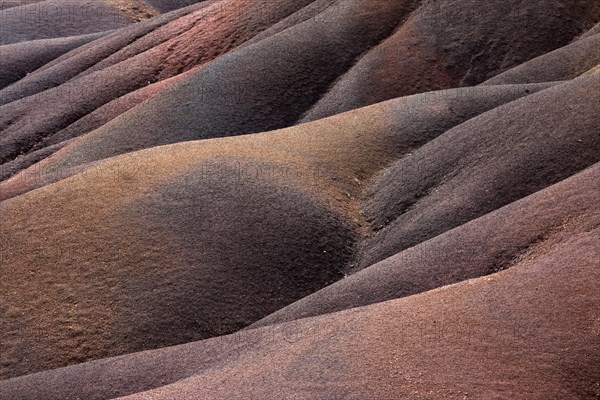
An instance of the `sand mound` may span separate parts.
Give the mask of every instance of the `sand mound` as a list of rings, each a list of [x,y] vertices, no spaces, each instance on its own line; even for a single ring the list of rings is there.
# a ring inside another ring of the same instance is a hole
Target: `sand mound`
[[[192,5],[196,3],[199,3],[207,0],[145,0],[146,4],[162,13],[170,11]]]
[[[107,37],[94,46],[81,49],[70,57],[40,72],[42,83],[57,73],[69,76],[77,74],[75,78],[53,89],[46,90],[36,95],[29,91],[38,91],[36,76],[31,78],[24,89],[18,83],[0,93],[0,97],[5,99],[6,105],[1,107],[0,128],[3,134],[0,162],[6,162],[25,152],[38,150],[40,142],[110,101],[154,82],[174,76],[213,59],[242,43],[264,29],[266,25],[287,15],[302,6],[297,2],[277,2],[278,7],[269,7],[267,12],[258,12],[261,6],[254,2],[248,1],[244,3],[212,4],[194,6],[190,9],[182,9]],[[232,20],[223,20],[220,15],[228,10]],[[196,36],[202,36],[202,42],[190,41]],[[136,41],[123,49],[122,44],[131,42],[132,37]],[[16,100],[25,94],[31,94],[21,100]],[[105,53],[117,51],[109,57]]]
[[[0,159],[10,161],[20,152],[37,150],[46,143],[57,143],[48,138],[97,108],[116,98],[154,82],[206,65],[165,90],[156,98],[128,113],[108,128],[93,133],[94,141],[103,140],[95,149],[85,150],[87,162],[150,146],[211,137],[258,132],[292,125],[308,111],[305,121],[336,113],[314,114],[327,99],[342,90],[344,99],[352,99],[351,90],[344,88],[343,83],[354,70],[366,70],[359,66],[370,59],[380,62],[388,59],[390,54],[412,54],[402,49],[410,44],[416,20],[429,29],[425,37],[442,36],[437,26],[450,19],[469,30],[471,26],[463,21],[469,13],[456,15],[446,7],[421,6],[415,1],[362,4],[359,0],[346,3],[317,2],[303,8],[308,2],[278,2],[266,8],[251,2],[234,3],[230,2],[204,3],[178,11],[180,18],[165,23],[176,15],[166,14],[163,19],[164,27],[156,28],[158,22],[148,21],[144,27],[136,27],[135,41],[120,39],[133,35],[134,27],[105,39],[117,53],[107,57],[105,53],[96,54],[93,58],[104,58],[91,68],[78,72],[80,78],[34,96],[50,79],[49,73],[65,75],[60,63],[0,93],[0,97],[11,103],[0,109],[5,117],[0,123],[5,139],[5,150]],[[573,20],[556,21],[544,17],[547,7],[528,2],[524,10],[539,8],[543,24],[529,24],[531,36],[537,38],[544,32],[544,46],[536,47],[536,52],[542,53],[566,43],[594,21],[595,8],[589,5],[572,8]],[[524,42],[514,46],[517,52],[504,67],[514,66],[536,55],[527,36],[518,35]],[[491,29],[486,19],[481,26],[492,41],[508,41],[516,27],[502,25],[503,29]],[[430,85],[415,91],[400,91],[336,110],[341,111],[403,95],[436,88]],[[369,93],[378,93],[377,84],[391,89],[395,85],[375,74],[378,84],[362,78],[354,79]],[[63,61],[71,68],[91,56],[83,51]],[[454,58],[474,50],[466,45],[457,50],[450,46],[447,50]],[[499,71],[491,69],[472,82],[478,82]],[[435,67],[444,64],[427,57],[426,61]],[[412,76],[416,74],[405,68],[394,68]],[[117,50],[119,42],[127,43],[124,49]],[[453,86],[458,83],[450,80],[443,87]],[[514,19],[514,24],[526,24],[519,18]],[[491,54],[480,58],[493,59],[498,55]],[[240,48],[210,62],[238,46]],[[410,59],[411,65],[419,65],[418,60]],[[201,45],[192,38],[203,37]],[[497,14],[505,11],[503,7],[497,7]],[[236,112],[231,112],[231,104],[236,104]],[[249,65],[253,73],[245,73]],[[375,67],[367,67],[369,75]],[[493,13],[485,18],[496,19]]]
[[[22,275],[45,271],[39,279],[32,275],[27,284],[68,291],[77,309],[60,309],[61,295],[53,294],[46,306],[34,305],[18,295],[5,298],[8,304],[18,304],[29,317],[32,344],[25,346],[24,331],[6,330],[4,336],[20,335],[19,348],[9,351],[28,358],[29,372],[90,359],[161,346],[233,332],[302,297],[330,284],[352,269],[353,254],[361,222],[359,203],[363,187],[360,182],[367,181],[389,163],[468,118],[545,87],[540,85],[479,87],[466,96],[465,89],[395,100],[320,121],[269,133],[186,143],[137,152],[71,172],[79,174],[1,204],[0,210],[6,222],[2,229],[3,247],[11,249],[9,261],[14,279],[5,284],[25,284]],[[45,258],[36,263],[24,253],[30,245],[55,256],[57,270],[47,271],[50,260]],[[37,230],[50,220],[58,220],[65,229],[78,221],[76,230],[65,236],[62,228]],[[66,321],[78,331],[76,340],[55,320]],[[50,348],[60,349],[61,358],[52,352],[53,365],[41,357]],[[5,182],[17,189],[28,180],[21,175]],[[40,327],[48,331],[49,343],[33,338]],[[89,315],[103,302],[106,306],[94,324]],[[106,330],[106,318],[123,327]],[[19,235],[27,225],[38,234]],[[140,272],[124,281],[134,264]],[[81,254],[75,249],[85,247],[95,249]],[[203,293],[195,302],[189,302],[194,293]],[[11,326],[13,318],[8,316],[3,326]],[[46,319],[50,309],[54,310],[52,322]],[[62,282],[78,282],[77,286],[58,284]]]
[[[22,42],[32,40],[75,36],[121,28],[130,24],[132,21],[127,15],[111,4],[102,0],[73,1],[69,0],[45,0],[37,2],[22,2],[16,6],[0,9],[0,18],[3,22],[0,26],[0,45]]]
[[[305,115],[304,120],[312,120],[392,98],[425,91],[478,84],[505,70],[569,43],[575,36],[590,28],[600,17],[600,5],[587,1],[546,1],[498,0],[483,2],[472,0],[447,0],[425,3],[390,37],[366,55],[331,88],[327,94]]]
[[[191,398],[214,399],[244,399],[250,393],[257,398],[366,398],[389,399],[403,397],[435,399],[487,398],[506,396],[517,399],[574,398],[592,398],[598,393],[594,383],[600,358],[597,347],[597,327],[592,316],[600,304],[595,283],[599,277],[595,262],[594,244],[600,237],[598,213],[584,213],[552,228],[553,223],[541,229],[544,237],[525,248],[509,269],[491,276],[475,279],[417,295],[318,317],[246,331],[232,335],[184,345],[89,363],[0,382],[0,393],[9,394],[16,399],[35,399],[42,394],[47,400],[80,397],[91,399],[113,398],[137,392],[143,392],[126,398]],[[585,208],[594,202],[576,192],[598,181],[598,166],[493,216],[475,221],[464,229],[476,233],[479,223],[484,231],[492,227],[488,223],[508,212],[524,212],[531,218],[561,206],[552,199],[554,195],[572,197]],[[468,250],[473,257],[478,257],[479,245]],[[461,242],[461,233],[454,231],[454,240]]]
[[[38,3],[45,0],[1,0],[0,3],[0,10],[4,10],[10,8],[21,6],[28,4],[34,3]]]
[[[600,161],[600,141],[597,134],[600,128],[600,118],[597,105],[600,100],[600,75],[595,74],[553,87],[487,112],[460,125],[400,160],[383,173],[370,188],[371,193],[365,203],[365,214],[374,232],[365,242],[361,250],[361,266],[365,267],[459,225],[561,180],[595,163]]]
[[[21,1],[0,1],[0,373],[0,399],[465,399],[592,399],[600,397],[598,329],[600,139],[599,2],[588,0],[433,1],[307,0],[155,0]],[[51,15],[75,13],[69,21]]]
[[[100,33],[64,38],[44,39],[9,45],[0,46],[0,90],[12,83],[21,79],[29,73],[46,64],[52,60],[65,53],[84,44],[101,37],[107,33],[101,31]]]
[[[566,229],[574,221],[583,220],[596,213],[597,184],[600,178],[600,164],[596,164],[589,169],[550,187],[472,221],[388,258],[319,291],[273,314],[251,326],[258,327],[334,312],[412,295],[466,280],[495,273],[515,266],[528,257],[532,250],[556,233]]]
[[[596,35],[581,39],[561,48],[538,57],[492,78],[482,84],[487,85],[515,83],[526,83],[567,80],[572,79],[584,73],[600,63],[600,33]]]

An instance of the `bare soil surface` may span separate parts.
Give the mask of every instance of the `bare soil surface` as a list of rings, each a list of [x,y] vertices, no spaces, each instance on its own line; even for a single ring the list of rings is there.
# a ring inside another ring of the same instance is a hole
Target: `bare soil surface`
[[[600,395],[600,208],[600,2],[588,0],[410,0],[388,1],[354,0],[171,0],[0,1],[0,399],[142,399],[597,399]]]

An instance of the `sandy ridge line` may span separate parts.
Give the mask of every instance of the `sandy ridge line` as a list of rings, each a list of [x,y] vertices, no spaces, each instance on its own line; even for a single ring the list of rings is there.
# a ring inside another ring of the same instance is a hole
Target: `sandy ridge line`
[[[160,12],[142,0],[106,0],[107,3],[115,7],[129,18],[136,22],[156,16],[160,14]]]

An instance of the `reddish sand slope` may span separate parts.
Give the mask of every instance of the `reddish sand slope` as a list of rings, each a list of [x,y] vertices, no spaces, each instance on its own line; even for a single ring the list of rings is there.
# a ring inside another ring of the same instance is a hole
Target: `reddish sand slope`
[[[497,0],[483,2],[476,0],[445,0],[424,3],[397,32],[363,57],[348,73],[344,75],[306,116],[304,120],[311,120],[391,98],[424,91],[459,86],[468,86],[480,83],[505,70],[569,43],[575,35],[596,22],[600,13],[600,3],[587,1]]]
[[[514,258],[507,270],[421,294],[327,315],[243,332],[225,337],[95,362],[0,382],[0,393],[9,394],[15,399],[34,399],[41,395],[48,399],[76,398],[103,399],[149,390],[127,399],[170,399],[174,398],[229,399],[263,398],[371,399],[421,398],[425,399],[504,398],[519,399],[592,398],[599,393],[595,383],[600,355],[598,345],[598,308],[600,304],[596,283],[600,277],[596,258],[600,236],[600,218],[597,212],[588,213],[595,203],[590,186],[599,181],[600,164],[591,169],[535,195],[440,238],[442,247],[422,253],[421,262],[432,263],[444,256],[436,251],[457,251],[451,244],[468,245],[463,239],[478,233],[495,237],[494,226],[502,226],[502,219],[509,216],[532,219],[561,209],[560,199],[577,203],[568,219],[548,217],[532,229],[530,234],[540,236],[523,247],[518,243],[510,252]],[[480,245],[473,242],[459,257],[479,257]],[[394,257],[398,268],[410,267],[411,258]],[[510,237],[510,230],[521,231],[514,226],[502,232]],[[579,193],[582,187],[588,189],[586,194]]]
[[[600,399],[600,75],[600,2],[589,0],[382,0],[86,0],[0,1],[0,399],[497,399]]]
[[[277,2],[262,8],[253,1],[204,3],[177,12],[189,14],[150,32],[160,19],[127,29],[104,40],[115,50],[120,42],[128,46],[108,57],[103,53],[81,55],[63,62],[77,67],[84,60],[105,58],[69,82],[54,89],[39,93],[40,89],[64,75],[71,76],[58,63],[0,93],[5,103],[12,102],[1,108],[0,126],[4,140],[0,161],[8,162],[24,151],[36,151],[52,135],[111,100],[151,83],[205,64],[220,55],[239,46],[275,22],[284,19],[283,26],[298,22],[282,31],[274,29],[271,35],[219,58],[168,88],[156,98],[128,113],[107,131],[95,132],[94,137],[108,142],[97,146],[85,161],[90,161],[149,146],[203,138],[255,132],[284,127],[294,123],[312,108],[306,120],[316,118],[315,103],[325,104],[352,71],[371,58],[380,62],[388,59],[388,54],[411,54],[402,48],[412,43],[400,34],[413,26],[418,16],[429,30],[424,36],[446,38],[436,27],[450,21],[471,31],[471,24],[464,21],[471,13],[447,0],[448,7],[419,6],[417,1],[379,2],[354,1],[320,5],[301,10],[308,2]],[[507,69],[546,51],[560,47],[595,22],[600,12],[591,2],[576,1],[566,12],[573,14],[571,19],[544,17],[554,13],[553,2],[515,4],[526,18],[537,12],[535,23],[517,18],[493,30],[486,19],[480,23],[491,41],[507,42],[518,29],[527,29],[528,34],[516,35],[513,54],[492,53],[473,60],[473,67],[487,70],[475,84],[500,71],[489,66],[483,60],[502,58]],[[407,69],[394,67],[390,70],[408,71],[411,81],[431,82],[418,90],[402,90],[372,98],[321,116],[416,92],[439,88],[440,75],[421,77],[417,74],[428,68],[418,66],[414,74]],[[379,83],[370,83],[367,78],[355,80],[371,94],[378,93],[377,84],[392,89],[395,83],[374,75]],[[448,51],[454,59],[475,50],[467,46],[455,50],[454,45],[460,41],[449,38]],[[418,53],[409,63],[419,65],[421,56],[432,65],[442,65],[429,56]],[[487,18],[494,19],[506,8],[498,6]],[[352,90],[342,88],[345,99],[352,99]],[[452,87],[460,82],[449,80],[443,87]],[[299,12],[295,19],[284,20],[295,11]],[[402,81],[402,77],[389,73],[394,80]],[[161,21],[175,17],[167,13]],[[381,45],[390,49],[378,53]],[[194,36],[201,36],[203,41],[194,40]]]
[[[490,85],[513,83],[526,83],[552,81],[556,81],[572,79],[586,72],[600,63],[600,33],[595,35],[583,38],[564,47],[538,57],[494,77],[484,82],[483,84]]]
[[[573,221],[586,219],[596,213],[598,190],[597,185],[600,180],[600,164],[596,164],[584,172],[472,221],[388,258],[319,291],[287,307],[252,325],[256,327],[339,311],[350,308],[408,296],[465,280],[498,272],[512,267],[527,257],[531,251],[551,236],[567,228]]]
[[[62,38],[43,39],[8,45],[0,46],[0,90],[10,84],[23,78],[29,73],[46,64],[50,61],[71,50],[105,35],[105,31],[99,33]]]
[[[124,27],[132,22],[129,16],[109,0],[86,0],[82,1],[62,0],[46,0],[37,2],[23,2],[17,6],[0,9],[0,18],[2,22],[0,26],[0,45],[39,39],[65,37],[110,30]],[[123,3],[133,1],[129,0]]]
[[[360,266],[364,267],[538,190],[558,181],[600,160],[600,115],[597,111],[600,103],[600,74],[595,74],[550,88],[497,108],[461,124],[418,150],[398,161],[382,174],[372,186],[365,204],[365,215],[374,232],[361,247]]]
[[[4,299],[6,305],[21,304],[4,318],[4,326],[12,326],[19,316],[18,308],[28,315],[31,339],[26,341],[23,327],[4,330],[4,337],[15,336],[13,351],[29,359],[27,368],[43,368],[232,332],[340,278],[352,265],[352,256],[361,223],[360,204],[363,183],[392,161],[462,121],[499,105],[543,88],[543,85],[482,87],[463,97],[464,89],[395,100],[320,121],[275,132],[160,147],[106,161],[60,182],[1,203],[3,248],[9,249],[5,265],[10,266],[12,278],[1,285],[27,285]],[[41,284],[53,293],[44,306],[21,296]],[[63,299],[60,281],[80,282],[68,290],[77,310],[60,308]],[[83,330],[74,341],[68,328],[54,325],[56,320],[69,321],[74,330]],[[32,264],[30,246],[51,257]],[[36,337],[39,325],[48,329],[48,341]],[[16,176],[5,184],[27,184],[27,178]],[[62,228],[44,229],[45,221],[57,221]],[[134,265],[144,270],[124,280]],[[37,269],[41,279],[23,279]],[[100,303],[107,303],[100,315],[93,317]],[[123,326],[116,328],[106,324],[107,319]],[[123,338],[123,327],[135,330]],[[28,235],[26,225],[40,233]],[[204,293],[191,303],[192,293]],[[86,247],[90,250],[81,253],[75,249]],[[49,263],[58,269],[48,272]],[[39,358],[50,350],[51,356]],[[100,271],[97,263],[106,264]]]
[[[37,3],[42,1],[44,0],[1,0],[0,3],[0,10],[8,9],[9,8],[16,7],[32,3]]]
[[[207,0],[145,0],[145,3],[162,13],[170,11],[192,5],[196,3],[199,3]]]

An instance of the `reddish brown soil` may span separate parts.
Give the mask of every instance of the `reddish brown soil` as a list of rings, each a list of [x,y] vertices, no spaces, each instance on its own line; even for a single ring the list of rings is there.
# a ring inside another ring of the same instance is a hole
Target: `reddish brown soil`
[[[600,33],[595,35],[583,38],[572,43],[564,47],[543,55],[511,69],[488,80],[483,83],[485,85],[493,85],[513,83],[528,83],[537,82],[560,81],[572,79],[586,72],[600,63]]]
[[[75,48],[99,38],[108,33],[101,32],[99,33],[63,38],[44,39],[0,46],[0,89],[23,78],[29,73],[46,64],[61,55],[70,51]]]
[[[600,268],[600,64],[600,2],[588,0],[402,0],[396,1],[336,0],[152,0],[24,1],[0,3],[0,399],[518,399],[597,399],[600,395]],[[70,21],[49,17],[51,11],[76,13]],[[34,24],[19,17],[25,11],[40,14]]]
[[[584,172],[497,210],[388,258],[319,291],[287,307],[252,325],[258,327],[342,310],[408,296],[465,280],[494,273],[513,267],[526,258],[532,251],[551,236],[565,229],[575,220],[585,220],[596,214],[596,198],[599,192],[595,186],[600,179],[600,164],[596,164]]]
[[[495,274],[415,295],[342,312],[242,332],[233,335],[36,374],[0,383],[0,393],[13,395],[15,399],[112,398],[135,392],[150,390],[130,398],[170,398],[233,399],[257,398],[380,399],[411,398],[435,399],[494,398],[529,399],[564,398],[593,398],[597,395],[598,331],[597,256],[600,220],[597,212],[588,213],[597,205],[592,197],[578,193],[578,188],[598,182],[600,167],[596,167],[489,216],[475,221],[462,229],[462,236],[487,232],[495,238],[494,226],[502,226],[502,218],[512,216],[531,218],[561,209],[559,198],[577,197],[576,215],[562,221],[548,217],[534,228],[541,238],[511,253],[515,256],[508,269]],[[460,237],[452,237],[453,231],[439,239],[453,252],[452,241],[465,246]],[[422,254],[421,260],[432,262],[441,255],[434,251]],[[410,266],[410,258],[396,258],[398,268]],[[475,245],[459,258],[478,252],[480,245]],[[510,226],[503,234],[526,230]]]
[[[20,1],[18,5],[12,7],[0,8],[0,45],[22,42],[33,40],[73,36],[122,28],[132,23],[128,15],[120,10],[108,1],[102,0],[89,0],[76,2],[69,0],[44,0],[42,1]]]

